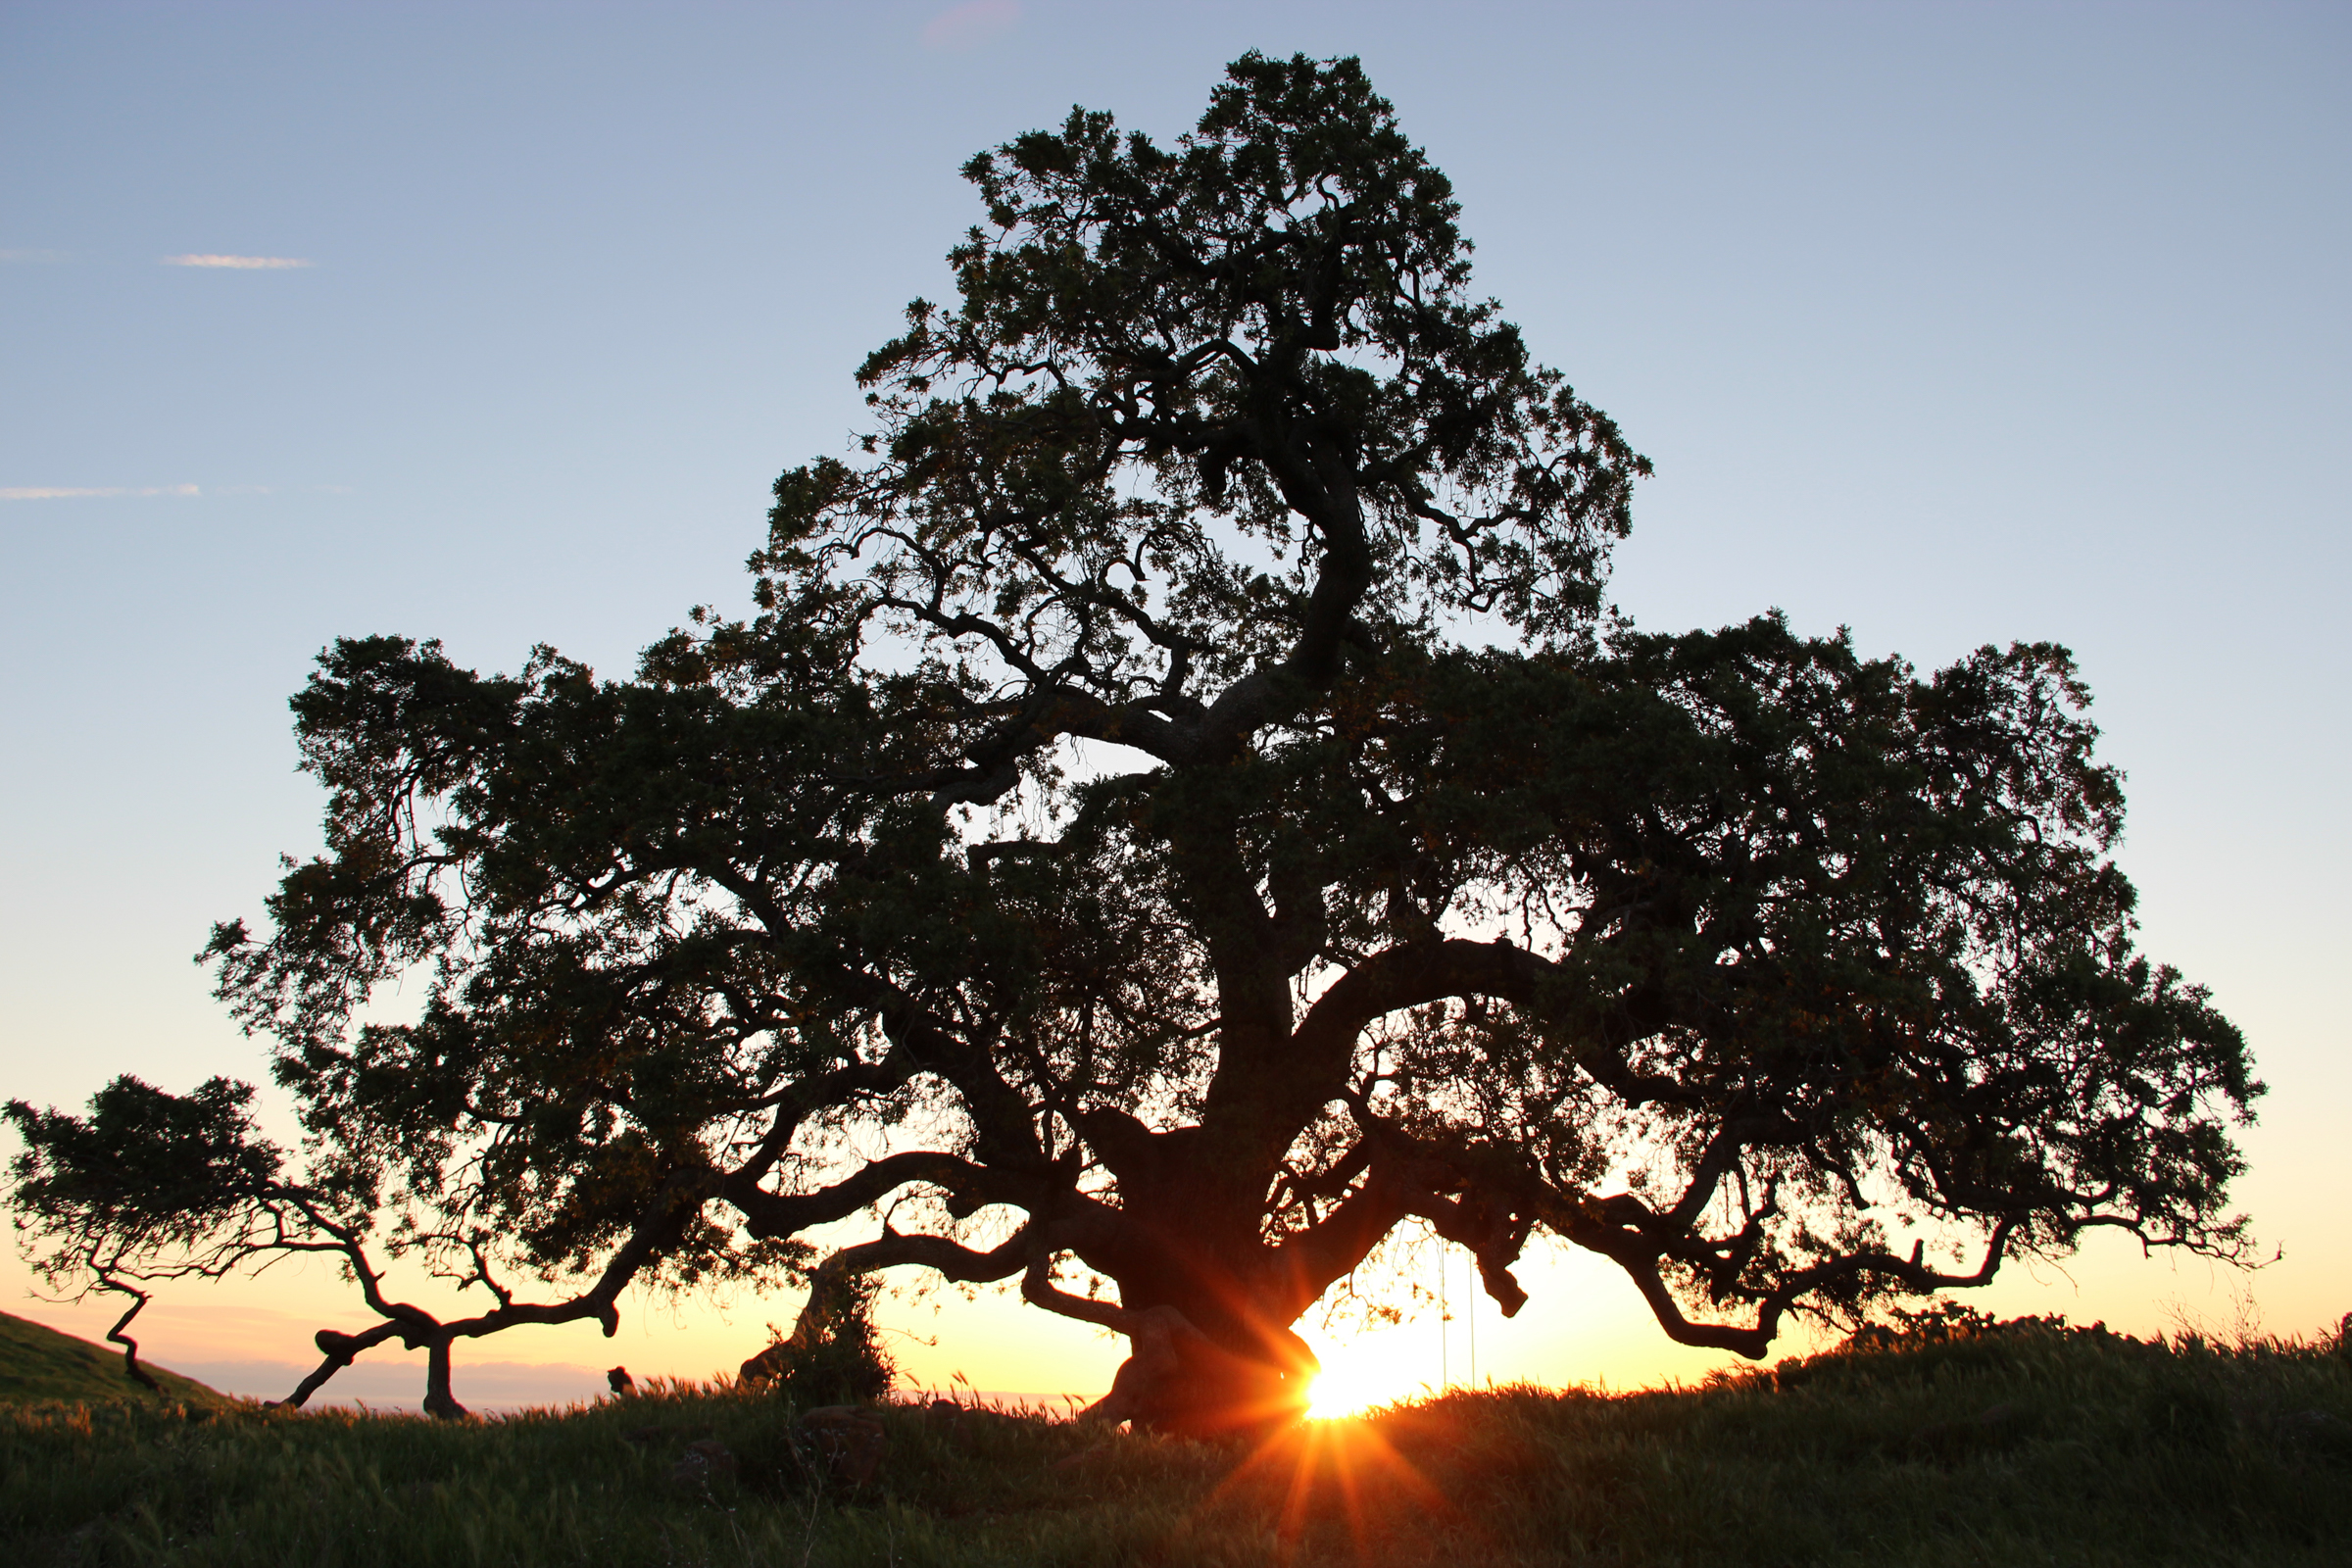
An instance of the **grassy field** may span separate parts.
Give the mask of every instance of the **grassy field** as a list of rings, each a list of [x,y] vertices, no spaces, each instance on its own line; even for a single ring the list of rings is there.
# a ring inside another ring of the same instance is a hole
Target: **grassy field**
[[[1255,1451],[1127,1436],[1052,1420],[944,1407],[886,1409],[889,1453],[872,1485],[847,1487],[794,1442],[793,1412],[779,1400],[675,1388],[586,1408],[451,1425],[396,1416],[103,1403],[0,1407],[0,1560],[9,1563],[600,1564],[2309,1564],[2352,1562],[2352,1355],[2343,1345],[2157,1345],[2040,1323],[1904,1338],[1694,1390],[1605,1396],[1517,1390],[1456,1395],[1352,1422],[1310,1424]]]
[[[7,1313],[0,1313],[0,1402],[144,1400],[222,1407],[235,1401],[199,1382],[141,1362],[162,1387],[161,1396],[147,1393],[125,1377],[122,1352]]]

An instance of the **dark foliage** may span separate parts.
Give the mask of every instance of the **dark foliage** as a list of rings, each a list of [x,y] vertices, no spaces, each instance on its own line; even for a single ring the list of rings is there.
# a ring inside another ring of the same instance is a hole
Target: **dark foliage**
[[[1295,1410],[1310,1358],[1288,1325],[1403,1225],[1468,1246],[1505,1312],[1525,1301],[1511,1269],[1539,1226],[1620,1264],[1677,1339],[1760,1356],[1791,1309],[1856,1320],[1886,1298],[1988,1281],[2006,1257],[2062,1253],[2096,1226],[2231,1256],[2244,1238],[2222,1204],[2256,1084],[2240,1038],[2196,987],[2133,951],[2132,890],[2109,859],[2124,808],[2065,649],[2017,643],[1927,674],[1765,617],[1711,633],[1644,635],[1600,613],[1606,559],[1646,463],[1475,294],[1453,195],[1350,62],[1239,60],[1194,133],[1166,148],[1088,111],[970,163],[987,220],[953,253],[957,302],[921,303],[860,371],[876,425],[850,463],[824,458],[778,480],[750,619],[700,614],[614,680],[542,648],[517,676],[484,677],[402,637],[338,641],[294,705],[305,766],[329,790],[326,853],[283,876],[265,936],[224,924],[209,947],[224,1001],[266,1036],[311,1139],[300,1185],[256,1145],[202,1154],[219,1179],[178,1200],[95,1154],[109,1124],[23,1108],[19,1202],[57,1256],[114,1282],[192,1250],[213,1267],[270,1245],[343,1250],[385,1324],[329,1344],[319,1377],[383,1337],[432,1347],[443,1406],[449,1343],[520,1323],[614,1317],[624,1284],[808,1279],[804,1348],[858,1276],[909,1264],[963,1282],[1019,1279],[1030,1301],[1130,1335],[1137,1349],[1105,1413],[1205,1432]],[[446,1321],[378,1292],[368,1234],[492,1295],[480,1316]],[[428,995],[413,1023],[361,1022],[364,1003],[413,973]],[[871,1211],[879,1231],[808,1269],[808,1232]],[[554,1300],[517,1299],[515,1271],[561,1284]]]
[[[900,1369],[882,1343],[872,1312],[880,1286],[871,1276],[850,1279],[824,1302],[821,1320],[810,1323],[809,1331],[790,1338],[777,1334],[768,1349],[745,1364],[745,1386],[760,1387],[800,1408],[875,1403],[888,1395],[896,1383]]]

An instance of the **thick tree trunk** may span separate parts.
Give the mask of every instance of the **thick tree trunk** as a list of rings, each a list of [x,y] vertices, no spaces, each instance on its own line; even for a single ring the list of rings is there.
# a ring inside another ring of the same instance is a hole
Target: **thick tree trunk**
[[[1109,1394],[1086,1413],[1097,1419],[1132,1422],[1137,1428],[1198,1439],[1251,1438],[1297,1420],[1305,1410],[1315,1366],[1310,1354],[1275,1360],[1239,1352],[1212,1340],[1176,1307],[1164,1303],[1136,1312],[1129,1358],[1121,1365]]]
[[[1290,1422],[1303,1413],[1318,1363],[1289,1326],[1307,1303],[1270,1289],[1263,1252],[1254,1240],[1227,1236],[1218,1248],[1195,1225],[1182,1235],[1172,1223],[1154,1227],[1164,1242],[1149,1255],[1110,1271],[1130,1319],[1131,1355],[1094,1414],[1157,1431],[1197,1438],[1250,1436]]]
[[[1110,1392],[1091,1412],[1097,1418],[1134,1422],[1138,1427],[1197,1438],[1250,1436],[1295,1420],[1307,1407],[1316,1358],[1289,1327],[1311,1302],[1261,1242],[1260,1211],[1270,1173],[1251,1138],[1200,1126],[1125,1140],[1116,1122],[1090,1129],[1116,1150],[1123,1223],[1076,1250],[1085,1264],[1117,1283],[1118,1306],[1073,1312],[1125,1333],[1133,1348]]]

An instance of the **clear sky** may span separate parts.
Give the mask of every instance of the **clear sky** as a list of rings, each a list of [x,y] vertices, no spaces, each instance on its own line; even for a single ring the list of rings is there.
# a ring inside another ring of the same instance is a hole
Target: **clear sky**
[[[2133,806],[2122,861],[2142,889],[2145,948],[2205,983],[2249,1033],[2271,1088],[2238,1197],[2284,1258],[2249,1280],[2108,1246],[2068,1271],[2005,1277],[1989,1303],[2149,1331],[2186,1320],[2308,1333],[2352,1307],[2352,1070],[2346,1015],[2352,462],[2352,7],[2250,4],[1147,5],[1001,0],[962,5],[4,3],[0,20],[0,1091],[73,1105],[124,1069],[170,1087],[264,1070],[188,960],[213,918],[257,914],[279,854],[313,849],[321,797],[294,771],[284,699],[337,633],[440,635],[462,662],[513,669],[540,640],[614,670],[695,603],[738,604],[773,474],[844,444],[859,414],[849,372],[915,294],[944,292],[943,253],[978,210],[955,172],[965,156],[1087,104],[1165,138],[1190,125],[1224,62],[1247,49],[1356,55],[1460,191],[1484,287],[1657,465],[1616,572],[1616,601],[1652,630],[1719,623],[1782,606],[1798,626],[1939,663],[1984,641],[2053,637],[2077,650]],[[702,1375],[750,1353],[791,1301],[634,1303],[620,1339],[522,1330],[473,1355],[549,1366],[459,1375],[461,1397],[584,1396],[604,1364]],[[1605,1270],[1555,1264],[1517,1323],[1480,1318],[1480,1375],[1638,1383],[1712,1364],[1672,1350]],[[1095,1332],[997,1300],[894,1306],[913,1370],[1000,1389],[1100,1389],[1116,1354]],[[153,1311],[156,1357],[267,1393],[318,1324],[350,1319],[333,1282],[293,1272],[253,1287],[185,1288]],[[1440,1328],[1429,1315],[1380,1341],[1400,1381],[1437,1378]],[[0,1307],[92,1333],[105,1318],[35,1303],[4,1260]],[[353,1390],[415,1396],[410,1372]]]

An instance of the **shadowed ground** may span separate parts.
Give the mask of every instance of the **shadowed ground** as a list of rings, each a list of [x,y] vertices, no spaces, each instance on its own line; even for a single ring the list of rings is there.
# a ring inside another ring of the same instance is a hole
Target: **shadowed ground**
[[[2039,1322],[1869,1345],[1693,1390],[1614,1396],[1512,1390],[1452,1396],[1352,1422],[1311,1423],[1254,1452],[967,1407],[888,1408],[888,1454],[871,1486],[832,1481],[781,1401],[678,1388],[573,1410],[464,1423],[330,1412],[290,1416],[243,1408],[182,1416],[133,1404],[13,1407],[0,1415],[0,1558],[15,1563],[638,1563],[1245,1564],[2343,1563],[2352,1535],[2352,1360],[2342,1344],[2158,1345]]]

